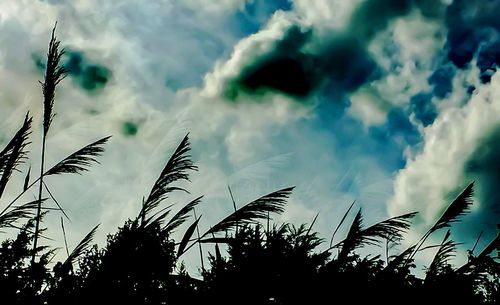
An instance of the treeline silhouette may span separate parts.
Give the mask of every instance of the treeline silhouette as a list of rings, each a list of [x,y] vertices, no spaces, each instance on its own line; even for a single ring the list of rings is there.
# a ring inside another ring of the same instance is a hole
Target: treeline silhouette
[[[39,244],[44,237],[43,217],[48,213],[60,213],[67,218],[63,208],[55,199],[45,181],[51,176],[81,173],[89,169],[103,152],[109,137],[103,138],[76,151],[49,169],[45,168],[46,139],[54,116],[53,109],[56,88],[67,72],[59,63],[64,54],[53,31],[49,45],[45,77],[42,83],[43,97],[43,125],[40,175],[34,179],[30,169],[25,174],[24,184],[18,196],[7,202],[2,199],[12,174],[21,171],[22,164],[26,162],[33,118],[28,113],[23,124],[0,153],[0,228],[17,230],[17,237],[5,236],[0,248],[0,304],[289,304],[344,304],[348,303],[407,304],[500,304],[499,235],[483,249],[476,249],[479,239],[467,253],[468,261],[460,267],[453,267],[450,261],[458,250],[458,243],[451,239],[451,226],[467,213],[472,202],[473,182],[451,203],[433,226],[413,245],[394,254],[395,246],[399,246],[416,212],[387,219],[370,226],[365,226],[361,208],[350,218],[354,203],[347,209],[336,228],[325,251],[326,242],[312,229],[316,219],[309,225],[277,224],[270,221],[272,215],[282,213],[293,188],[287,188],[270,193],[238,208],[233,200],[234,211],[203,233],[199,229],[200,218],[194,210],[203,198],[195,198],[174,214],[167,200],[171,193],[185,191],[178,183],[189,179],[190,172],[197,170],[190,157],[190,144],[187,134],[173,153],[148,194],[140,205],[138,214],[124,223],[116,233],[108,235],[107,243],[101,247],[91,242],[98,227],[93,228],[71,252],[66,243],[66,260],[53,263],[56,251],[53,247]],[[194,247],[198,249],[202,260],[199,278],[193,277],[186,270],[181,256]],[[434,257],[422,276],[415,275],[415,257],[426,251],[435,251]],[[36,200],[22,204],[23,195],[38,186]],[[445,234],[441,244],[428,244],[429,237],[440,232]],[[361,254],[370,253],[375,245],[387,250],[385,255]],[[203,248],[213,249],[208,254],[207,267],[203,263]],[[183,233],[179,241],[172,237],[177,230]],[[65,235],[64,221],[61,216],[61,229]],[[336,233],[345,231],[345,236],[338,238]]]

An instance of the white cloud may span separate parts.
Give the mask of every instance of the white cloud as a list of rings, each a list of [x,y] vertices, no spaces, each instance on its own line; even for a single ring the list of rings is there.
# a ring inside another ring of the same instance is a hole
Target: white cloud
[[[314,1],[302,0],[294,0],[295,10],[305,24],[314,26],[320,29],[341,29],[346,25],[353,11],[359,4],[363,2],[362,0],[345,1],[341,0],[318,0]]]
[[[236,44],[230,57],[228,60],[222,60],[217,62],[212,72],[205,75],[205,81],[203,94],[211,97],[223,95],[224,87],[227,81],[239,75],[243,67],[247,64],[250,58],[254,59],[265,54],[274,48],[279,40],[284,37],[285,32],[294,24],[297,22],[296,18],[291,14],[287,12],[277,12],[272,17],[265,28],[254,34],[241,40]]]
[[[435,122],[424,130],[424,142],[422,152],[409,160],[405,168],[399,171],[395,180],[395,193],[389,205],[389,210],[392,215],[398,214],[412,210],[419,210],[424,227],[432,224],[448,203],[445,199],[449,193],[464,185],[464,165],[484,136],[500,123],[500,75],[495,75],[490,84],[479,86],[466,105],[455,104],[455,107],[449,107],[442,110]],[[465,100],[466,88],[457,88],[446,102],[453,103],[454,100]],[[469,75],[478,75],[477,70],[473,69],[465,73]],[[458,75],[459,79],[464,76]]]
[[[444,46],[445,40],[443,24],[439,21],[426,19],[417,10],[405,17],[395,20],[393,26],[378,35],[369,45],[369,50],[378,64],[385,72],[381,78],[367,84],[361,88],[351,96],[353,105],[348,112],[354,117],[361,120],[366,126],[384,124],[387,113],[395,107],[405,107],[413,96],[421,92],[431,91],[427,79],[436,68],[438,55]]]
[[[362,121],[365,126],[378,125],[383,124],[386,120],[387,114],[393,107],[390,102],[381,97],[379,91],[370,86],[366,86],[353,93],[350,97],[352,104],[347,111],[350,115]]]
[[[188,0],[184,1],[184,5],[194,10],[211,13],[217,14],[231,12],[239,9],[243,9],[245,3],[253,1],[254,0],[221,0],[217,1],[205,0]]]

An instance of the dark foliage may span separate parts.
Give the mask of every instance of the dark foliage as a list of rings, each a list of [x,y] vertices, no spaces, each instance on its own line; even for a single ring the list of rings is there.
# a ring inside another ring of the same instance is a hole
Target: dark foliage
[[[127,304],[161,304],[167,301],[166,292],[170,281],[169,279],[175,265],[174,241],[168,239],[168,235],[163,235],[159,227],[140,227],[129,220],[116,234],[109,236],[106,248],[93,257],[93,268],[89,270],[82,286],[77,294],[77,299],[73,300],[74,304],[85,304],[94,303],[98,300],[104,303]]]
[[[228,243],[228,258],[223,258],[216,247],[216,256],[210,256],[211,269],[203,273],[204,281],[203,299],[210,303],[229,304],[309,304],[311,299],[319,293],[317,276],[319,269],[326,264],[329,253],[314,253],[315,248],[323,242],[316,233],[308,233],[307,226],[296,227],[286,224],[279,226],[274,226],[270,231],[264,231],[260,225],[243,227]]]
[[[26,153],[26,147],[29,143],[28,138],[31,132],[31,128],[32,118],[26,115],[24,122],[22,126],[16,133],[12,139],[0,153],[0,197],[1,197],[13,172],[17,170],[18,165],[25,159]]]
[[[2,242],[0,248],[0,285],[2,293],[2,304],[43,304],[44,299],[41,293],[45,287],[50,281],[51,277],[48,266],[52,251],[47,251],[42,247],[36,249],[36,253],[40,255],[40,260],[34,264],[30,264],[31,255],[32,253],[31,244],[33,236],[34,223],[31,219],[20,229],[16,238],[12,239],[7,239]]]

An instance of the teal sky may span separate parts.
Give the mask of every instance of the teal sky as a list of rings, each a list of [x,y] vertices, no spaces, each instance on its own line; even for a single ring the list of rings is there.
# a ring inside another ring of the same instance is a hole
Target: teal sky
[[[200,0],[104,1],[90,0],[0,1],[0,144],[5,144],[28,110],[38,119],[41,113],[41,95],[38,82],[43,76],[46,47],[54,21],[58,21],[57,35],[68,52],[62,61],[70,73],[59,88],[55,109],[57,113],[48,139],[49,164],[102,136],[113,135],[100,164],[83,176],[58,178],[49,181],[59,201],[66,207],[71,218],[67,234],[73,245],[92,226],[101,222],[99,240],[139,210],[141,199],[148,191],[175,146],[188,131],[192,140],[193,158],[200,169],[187,187],[192,193],[169,199],[180,204],[199,195],[206,195],[199,213],[204,215],[204,226],[209,226],[233,209],[226,186],[230,185],[239,205],[279,188],[292,185],[297,187],[285,213],[276,221],[309,222],[320,212],[315,228],[327,239],[353,199],[365,210],[369,224],[391,215],[420,211],[414,238],[440,214],[447,202],[472,180],[477,181],[476,203],[471,216],[456,232],[468,244],[484,229],[486,237],[494,235],[500,212],[498,193],[500,144],[500,76],[495,75],[500,61],[500,24],[495,14],[500,8],[498,0],[275,0]],[[37,169],[39,129],[34,131],[30,163]],[[50,234],[58,240],[57,220],[59,216],[47,219]]]

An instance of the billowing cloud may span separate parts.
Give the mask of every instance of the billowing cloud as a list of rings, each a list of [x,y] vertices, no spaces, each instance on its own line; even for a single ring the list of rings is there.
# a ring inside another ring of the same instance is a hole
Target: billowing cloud
[[[491,227],[497,224],[500,218],[500,194],[498,194],[498,187],[500,184],[500,170],[498,160],[500,156],[500,149],[499,145],[500,135],[500,125],[492,126],[490,131],[483,135],[467,160],[464,165],[463,171],[466,179],[473,179],[477,181],[478,198],[481,206],[481,214],[477,217],[482,220],[484,224]]]
[[[445,41],[442,52],[435,55],[437,63],[427,80],[430,87],[413,96],[410,101],[410,110],[414,117],[425,126],[421,150],[408,158],[406,167],[398,172],[395,182],[395,193],[389,208],[393,214],[416,207],[422,210],[420,228],[428,226],[439,216],[448,202],[469,182],[476,181],[476,202],[472,214],[465,221],[476,230],[459,229],[462,235],[473,239],[480,230],[486,230],[490,235],[494,234],[494,228],[500,217],[499,202],[496,195],[498,170],[493,160],[499,155],[495,142],[498,134],[499,95],[500,89],[499,78],[495,73],[499,64],[499,24],[493,13],[500,8],[500,1],[465,1],[457,0],[447,6],[443,13],[443,25],[446,30]]]
[[[481,230],[493,231],[500,216],[498,196],[495,194],[498,187],[498,170],[495,159],[499,153],[497,144],[500,115],[500,76],[495,75],[489,84],[479,86],[471,97],[467,104],[462,107],[455,107],[446,109],[441,112],[433,124],[424,129],[423,151],[408,161],[406,167],[398,172],[395,182],[395,193],[390,205],[390,213],[395,214],[410,210],[419,210],[422,228],[431,225],[440,215],[448,203],[471,181],[476,181],[476,205],[471,216],[475,221],[475,229],[463,233],[472,239]],[[467,89],[463,88],[453,92],[449,99],[461,99],[460,95],[468,97]],[[465,73],[476,74],[478,69],[473,69]]]
[[[349,22],[344,28],[336,31],[321,32],[313,27],[306,26],[300,23],[300,16],[293,22],[294,17],[288,17],[293,21],[285,27],[281,27],[281,35],[276,35],[271,47],[259,48],[255,46],[261,43],[258,37],[251,38],[253,42],[248,42],[239,46],[241,48],[252,48],[258,50],[251,56],[239,61],[239,71],[227,79],[221,79],[224,93],[232,99],[236,99],[239,91],[253,92],[274,91],[299,98],[304,98],[320,90],[352,92],[368,81],[378,77],[377,72],[377,65],[371,57],[367,50],[367,46],[378,33],[386,28],[395,18],[407,14],[410,10],[411,6],[409,1],[388,1],[365,1],[353,12]],[[276,18],[270,22],[279,22],[287,17]],[[245,52],[237,49],[233,56],[240,56],[240,52]]]
[[[236,45],[230,58],[217,64],[213,72],[205,76],[205,92],[212,96],[223,96],[231,101],[265,101],[269,94],[283,94],[305,105],[314,106],[322,102],[333,103],[342,113],[346,107],[348,114],[362,121],[365,126],[379,126],[386,123],[389,113],[402,111],[414,118],[414,124],[426,126],[431,123],[436,115],[436,99],[443,98],[451,89],[451,80],[447,73],[455,73],[452,68],[436,70],[436,60],[446,41],[443,21],[437,17],[444,17],[446,4],[433,1],[365,1],[357,5],[353,2],[343,8],[344,24],[330,24],[320,21],[324,13],[329,12],[329,18],[337,17],[331,8],[342,5],[336,1],[318,3],[316,20],[307,13],[314,8],[306,8],[297,0],[294,11],[276,13],[265,28]],[[250,94],[252,98],[239,98]],[[343,103],[347,97],[349,104]]]

